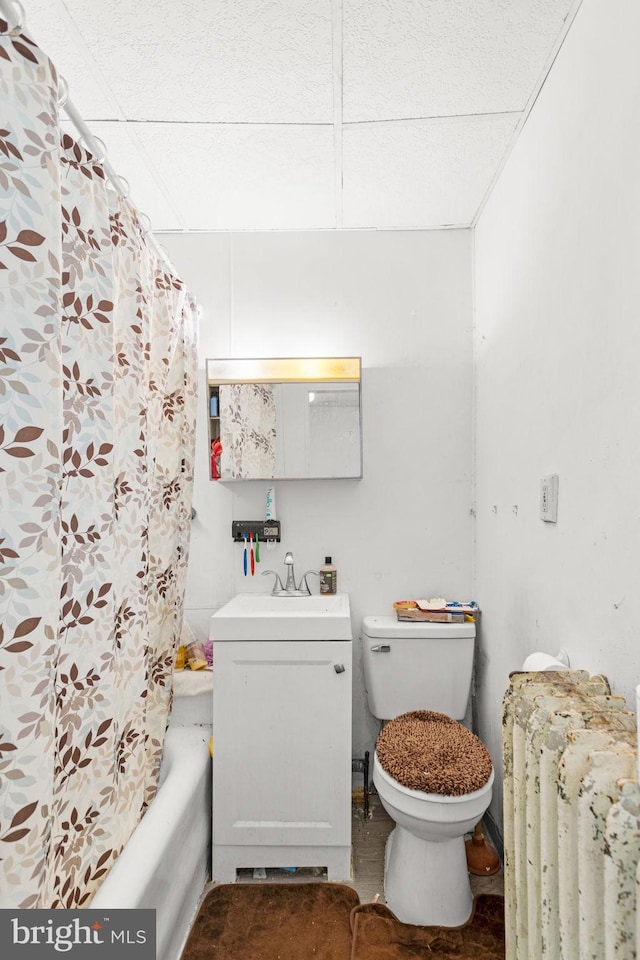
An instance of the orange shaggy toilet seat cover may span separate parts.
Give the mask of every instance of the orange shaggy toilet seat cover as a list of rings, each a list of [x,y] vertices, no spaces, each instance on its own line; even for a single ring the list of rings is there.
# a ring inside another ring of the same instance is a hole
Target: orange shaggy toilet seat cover
[[[410,789],[449,796],[460,796],[478,790],[486,784],[491,775],[492,763],[489,752],[480,739],[461,724],[444,714],[430,711],[414,711],[401,715],[387,723],[379,735],[376,746],[377,757],[384,771],[402,785]]]

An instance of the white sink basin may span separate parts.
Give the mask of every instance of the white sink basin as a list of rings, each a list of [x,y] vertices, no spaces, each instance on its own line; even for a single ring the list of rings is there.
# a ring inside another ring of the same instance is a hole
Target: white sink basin
[[[349,598],[347,594],[282,597],[246,593],[237,595],[212,615],[209,635],[214,641],[307,640],[352,640]]]

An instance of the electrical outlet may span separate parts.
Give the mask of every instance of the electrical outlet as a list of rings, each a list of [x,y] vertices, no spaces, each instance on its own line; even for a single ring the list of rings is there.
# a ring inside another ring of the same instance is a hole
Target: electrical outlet
[[[558,498],[559,476],[555,474],[540,479],[540,519],[546,522],[557,522]]]

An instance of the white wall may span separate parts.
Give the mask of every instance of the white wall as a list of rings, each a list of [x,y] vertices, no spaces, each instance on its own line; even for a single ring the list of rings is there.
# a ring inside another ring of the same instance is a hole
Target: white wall
[[[297,572],[318,567],[329,554],[338,568],[338,588],[350,594],[355,638],[364,614],[390,612],[394,600],[423,595],[468,598],[471,586],[471,455],[472,415],[471,260],[469,231],[413,232],[396,231],[163,235],[160,239],[203,308],[199,345],[201,388],[192,542],[186,603],[189,617],[204,636],[211,611],[241,590],[269,591],[271,581],[241,576],[241,546],[231,543],[231,520],[263,518],[266,483],[258,481],[226,483],[209,481],[204,364],[208,356],[361,355],[363,364],[364,477],[360,480],[282,481],[276,483],[278,516],[284,536],[275,553],[262,552],[262,568],[281,567],[286,549],[293,551]],[[358,641],[354,672],[354,757],[372,748],[377,726],[367,711]]]
[[[630,698],[640,678],[640,649],[636,601],[640,579],[640,447],[640,394],[638,366],[640,335],[640,76],[637,65],[640,7],[635,0],[585,0],[550,75],[475,230],[476,504],[477,509],[475,594],[483,609],[479,659],[479,733],[497,759],[500,755],[500,703],[510,670],[517,669],[531,650],[567,648],[573,666],[607,674],[615,691]],[[559,510],[557,526],[539,520],[539,478],[559,473]],[[501,821],[501,791],[496,789],[492,812]]]

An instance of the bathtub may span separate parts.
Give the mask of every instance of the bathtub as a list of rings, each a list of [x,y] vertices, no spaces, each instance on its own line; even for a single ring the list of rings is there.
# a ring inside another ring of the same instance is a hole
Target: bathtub
[[[166,737],[158,793],[91,902],[91,908],[109,909],[128,908],[152,908],[156,910],[156,960],[178,960],[197,910],[209,873],[211,826],[211,763],[208,746],[211,730],[212,694],[202,693],[196,696],[176,697]]]

